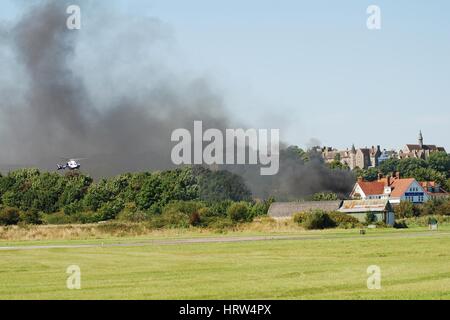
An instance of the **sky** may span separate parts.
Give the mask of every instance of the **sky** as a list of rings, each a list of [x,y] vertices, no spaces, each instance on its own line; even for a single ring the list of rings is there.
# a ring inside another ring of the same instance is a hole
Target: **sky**
[[[258,0],[231,0],[223,1],[197,0],[110,0],[111,5],[127,15],[155,17],[170,26],[180,63],[187,70],[206,76],[214,87],[221,91],[226,105],[233,117],[254,128],[280,128],[281,138],[289,143],[305,147],[315,144],[344,148],[350,147],[353,143],[358,147],[377,145],[387,149],[400,149],[407,143],[416,143],[419,130],[423,132],[425,143],[441,145],[450,151],[450,2],[444,0],[426,1],[384,1],[344,0],[340,1]],[[24,3],[24,0],[2,0],[0,7],[0,23],[11,21],[21,13],[15,2]],[[372,4],[381,7],[381,30],[367,30],[367,7]],[[82,19],[89,19],[89,10],[82,9]]]

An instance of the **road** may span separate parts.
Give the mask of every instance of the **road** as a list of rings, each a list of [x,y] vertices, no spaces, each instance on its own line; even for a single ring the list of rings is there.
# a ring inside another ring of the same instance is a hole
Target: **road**
[[[225,237],[192,238],[186,239],[166,239],[150,240],[135,242],[111,243],[71,244],[57,245],[35,245],[13,246],[4,246],[0,247],[0,251],[27,250],[52,249],[66,249],[112,247],[137,247],[153,245],[177,245],[190,244],[213,243],[231,243],[238,242],[261,241],[289,240],[292,241],[344,239],[348,240],[371,239],[383,239],[412,238],[421,237],[444,236],[450,236],[450,232],[441,232],[437,231],[431,232],[391,233],[393,234],[371,235],[358,235],[356,229],[354,235],[313,235],[305,235],[301,236],[297,235],[277,236],[247,236]]]

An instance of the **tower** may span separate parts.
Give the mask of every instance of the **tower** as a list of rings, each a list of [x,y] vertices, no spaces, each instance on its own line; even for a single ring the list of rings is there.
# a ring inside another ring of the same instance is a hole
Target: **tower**
[[[423,148],[423,136],[421,131],[420,130],[418,141],[419,141],[419,145],[422,150]]]
[[[353,143],[349,156],[350,154],[350,162],[349,166],[352,171],[356,166],[356,154],[357,152],[354,144]]]

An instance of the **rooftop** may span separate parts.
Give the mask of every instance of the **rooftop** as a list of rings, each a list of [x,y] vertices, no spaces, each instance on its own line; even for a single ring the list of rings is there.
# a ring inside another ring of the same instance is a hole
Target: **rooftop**
[[[320,201],[286,202],[276,202],[272,203],[268,211],[268,215],[275,218],[288,217],[292,216],[295,213],[301,212],[305,212],[318,209],[329,212],[336,211],[339,209],[342,202],[340,199],[336,201]]]

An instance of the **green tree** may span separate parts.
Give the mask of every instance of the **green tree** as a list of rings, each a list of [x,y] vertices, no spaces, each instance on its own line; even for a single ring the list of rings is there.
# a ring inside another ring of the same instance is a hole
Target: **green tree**
[[[242,177],[225,170],[214,171],[204,168],[196,168],[195,174],[196,174],[199,187],[199,196],[201,200],[210,201],[220,201],[229,199],[235,201],[251,201],[251,192],[245,183]]]
[[[397,218],[406,218],[411,217],[418,216],[420,213],[414,205],[414,204],[409,201],[401,201],[399,205],[395,207],[394,211]]]
[[[445,173],[439,172],[433,169],[429,168],[417,168],[413,170],[410,173],[409,177],[413,177],[414,178],[418,181],[435,181],[439,183],[441,185],[445,185],[446,181],[446,178]]]
[[[439,172],[444,173],[446,177],[450,177],[450,155],[445,152],[433,152],[435,153],[431,153],[427,161],[428,162],[428,166],[429,168]]]
[[[338,200],[338,197],[336,193],[328,192],[320,192],[322,193],[317,193],[312,196],[312,201],[325,201]]]
[[[427,168],[427,164],[424,159],[414,158],[407,158],[401,160],[398,165],[398,172],[399,170],[401,176],[404,177],[412,177],[415,170],[422,168]]]
[[[398,171],[398,167],[400,160],[393,158],[389,159],[388,159],[380,163],[379,167],[379,171],[384,175],[388,175]]]
[[[378,178],[378,170],[377,168],[373,168],[363,169],[355,168],[353,172],[354,172],[357,177],[361,177],[362,178],[366,181],[376,181]]]
[[[348,165],[346,163],[342,163],[338,160],[333,160],[332,162],[328,164],[329,168],[335,170],[348,170],[350,169]]]

